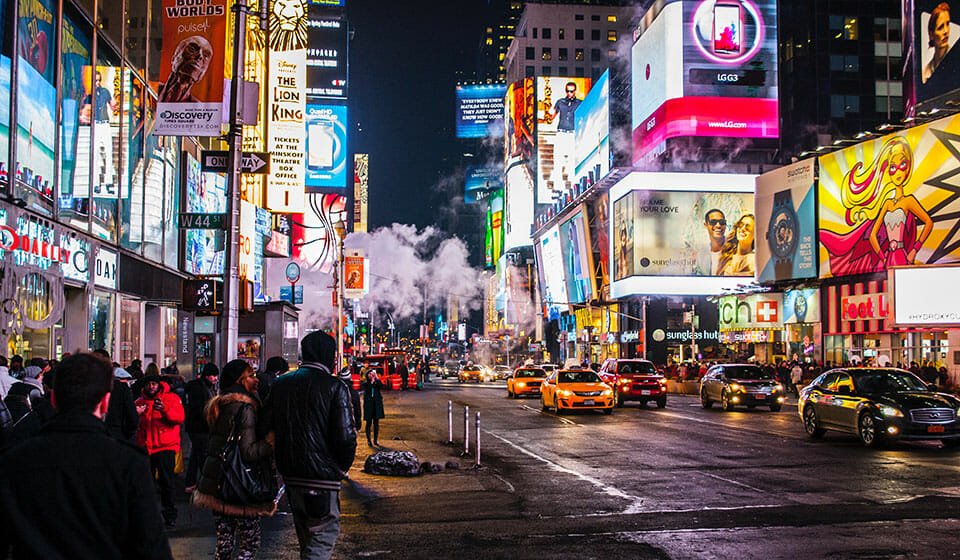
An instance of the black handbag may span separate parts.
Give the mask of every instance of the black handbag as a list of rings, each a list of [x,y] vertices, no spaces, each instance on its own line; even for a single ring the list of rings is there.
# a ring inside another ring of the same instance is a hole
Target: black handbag
[[[269,461],[259,461],[253,464],[247,464],[242,458],[240,446],[240,435],[238,427],[238,417],[243,411],[244,404],[237,412],[232,421],[231,433],[220,453],[221,467],[222,473],[219,487],[220,499],[225,503],[237,505],[251,505],[268,503],[273,500],[278,491],[276,477]]]

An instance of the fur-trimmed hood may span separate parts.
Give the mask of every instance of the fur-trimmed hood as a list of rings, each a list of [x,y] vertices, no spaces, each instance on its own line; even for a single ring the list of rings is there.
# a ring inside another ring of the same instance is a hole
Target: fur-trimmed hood
[[[232,391],[212,398],[207,404],[204,413],[208,426],[214,426],[223,408],[231,404],[239,402],[249,404],[253,406],[255,410],[259,409],[260,403],[258,399],[244,392]]]

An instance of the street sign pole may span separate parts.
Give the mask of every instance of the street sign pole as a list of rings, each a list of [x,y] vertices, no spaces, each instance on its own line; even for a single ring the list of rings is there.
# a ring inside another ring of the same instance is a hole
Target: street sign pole
[[[238,267],[241,162],[242,158],[242,126],[243,120],[242,87],[244,74],[245,47],[248,7],[245,0],[236,0],[234,5],[235,21],[232,80],[231,85],[228,167],[226,176],[227,182],[226,241],[224,271],[224,310],[219,352],[221,368],[237,356],[239,288],[239,272]]]

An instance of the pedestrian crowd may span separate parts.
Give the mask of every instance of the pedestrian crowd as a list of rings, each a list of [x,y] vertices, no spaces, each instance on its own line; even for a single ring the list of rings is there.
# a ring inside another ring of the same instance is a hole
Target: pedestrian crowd
[[[192,505],[213,511],[217,533],[215,559],[254,558],[259,549],[262,517],[273,515],[283,494],[287,494],[302,558],[330,558],[340,531],[340,487],[355,459],[357,428],[367,418],[367,442],[377,443],[384,404],[374,379],[365,379],[363,396],[353,389],[349,371],[336,372],[336,343],[330,335],[317,330],[301,340],[301,364],[294,370],[283,357],[271,357],[259,373],[247,361],[236,359],[220,367],[205,363],[198,377],[186,383],[174,363],[164,368],[134,360],[124,369],[103,350],[65,354],[62,361],[0,356],[0,558],[172,558],[165,528],[176,527],[178,510],[174,501],[180,472]],[[185,451],[180,434],[190,443]]]

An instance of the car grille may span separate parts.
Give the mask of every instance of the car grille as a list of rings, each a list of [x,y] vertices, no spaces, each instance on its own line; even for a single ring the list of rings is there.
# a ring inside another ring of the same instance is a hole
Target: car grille
[[[574,392],[574,394],[578,396],[585,397],[600,396],[602,393],[602,391],[593,391],[589,392]]]
[[[916,409],[910,411],[911,421],[919,423],[941,423],[952,422],[955,418],[955,410],[947,408],[931,408],[927,409]]]
[[[541,386],[541,382],[537,381],[538,382],[527,382],[526,385],[528,387],[539,387]]]

